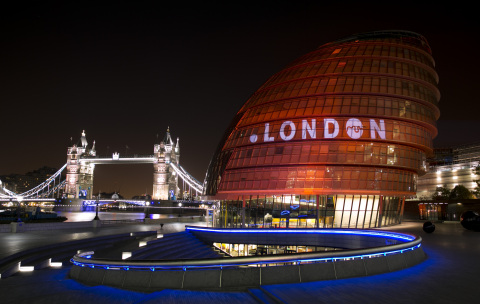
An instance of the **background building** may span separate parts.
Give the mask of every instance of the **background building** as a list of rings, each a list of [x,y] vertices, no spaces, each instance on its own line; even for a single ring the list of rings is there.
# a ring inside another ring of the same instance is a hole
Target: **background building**
[[[27,191],[35,187],[43,182],[57,172],[58,169],[50,167],[45,166],[36,170],[22,174],[12,174],[0,176],[0,180],[2,181],[2,186],[11,191],[17,193],[22,193]]]
[[[221,141],[208,169],[204,185],[206,197],[221,200],[217,224],[223,227],[258,226],[303,227],[342,227],[365,228],[400,223],[405,198],[415,196],[417,178],[427,171],[426,157],[433,152],[432,140],[437,134],[435,123],[439,116],[438,103],[440,94],[437,88],[438,78],[429,45],[424,37],[415,33],[403,31],[383,31],[355,35],[321,46],[316,50],[301,57],[273,76],[251,96],[235,116]]]
[[[478,186],[476,181],[480,179],[476,171],[480,161],[480,144],[476,144],[464,145],[455,147],[435,149],[435,153],[433,157],[428,160],[429,166],[428,172],[418,180],[417,195],[415,199],[420,200],[426,200],[430,199],[437,194],[437,188],[444,187],[450,190],[454,189],[456,186],[461,185],[474,193]]]
[[[480,212],[479,188],[477,183],[480,179],[478,168],[480,160],[480,144],[476,143],[474,144],[464,145],[455,147],[434,149],[434,155],[428,159],[429,167],[428,173],[419,178],[417,188],[417,195],[406,202],[405,208],[405,216],[410,219],[437,220],[445,220],[460,221],[462,212],[469,211],[473,211]]]

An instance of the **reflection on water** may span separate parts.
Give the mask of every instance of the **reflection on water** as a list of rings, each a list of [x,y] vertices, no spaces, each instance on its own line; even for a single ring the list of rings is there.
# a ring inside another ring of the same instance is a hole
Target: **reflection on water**
[[[145,219],[145,213],[141,212],[99,212],[99,218],[102,220],[128,220]],[[90,221],[94,219],[96,213],[94,211],[74,212],[57,211],[56,213],[60,216],[68,217],[66,222],[73,222]],[[155,214],[155,218],[166,218],[174,216],[170,214]]]

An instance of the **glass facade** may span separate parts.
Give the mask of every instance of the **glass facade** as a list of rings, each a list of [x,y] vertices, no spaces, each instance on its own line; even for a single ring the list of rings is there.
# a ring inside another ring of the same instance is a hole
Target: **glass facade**
[[[319,246],[294,246],[272,245],[243,244],[220,243],[212,243],[216,248],[221,251],[232,257],[251,256],[281,254],[302,253],[324,251],[330,251],[341,250],[344,248],[339,248]],[[284,263],[272,263],[268,266],[274,266],[278,265],[281,266],[286,264]],[[295,265],[295,262],[289,264]]]
[[[432,153],[432,140],[437,135],[436,122],[439,116],[438,104],[440,94],[437,88],[438,78],[430,48],[424,37],[415,33],[403,31],[385,31],[360,34],[326,44],[294,61],[281,71],[274,75],[251,96],[236,115],[220,143],[208,169],[204,187],[206,197],[222,201],[216,224],[221,227],[340,227],[369,228],[400,223],[404,198],[415,195],[417,178],[426,172],[426,157]]]
[[[364,229],[387,225],[395,224],[400,221],[400,213],[404,198],[379,196],[375,195],[297,195],[263,196],[256,195],[234,200],[221,200],[219,215],[216,220],[215,227],[238,228],[244,227],[255,228],[355,228]]]

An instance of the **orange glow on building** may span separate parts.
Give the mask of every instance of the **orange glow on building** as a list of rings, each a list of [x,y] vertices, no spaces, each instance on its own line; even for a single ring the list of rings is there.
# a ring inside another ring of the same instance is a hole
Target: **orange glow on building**
[[[251,96],[236,115],[221,141],[208,170],[205,182],[205,196],[222,201],[222,219],[218,226],[258,225],[260,204],[264,214],[288,214],[284,226],[289,226],[294,214],[298,224],[305,220],[305,227],[309,226],[308,219],[314,220],[316,227],[344,227],[343,217],[349,212],[348,227],[352,227],[351,215],[356,213],[355,228],[360,221],[363,226],[376,227],[400,222],[405,197],[415,195],[417,178],[426,172],[426,156],[432,153],[432,140],[437,135],[436,122],[439,116],[438,103],[441,94],[437,88],[438,78],[429,45],[424,37],[415,33],[403,31],[383,31],[355,35],[324,45],[294,61],[269,79]],[[376,214],[376,219],[365,219],[368,212]],[[302,209],[302,203],[306,204],[304,212],[295,212]],[[277,218],[281,227],[282,215]],[[325,210],[323,218],[318,215]],[[268,209],[269,200],[273,206]],[[365,217],[361,222],[360,213]]]

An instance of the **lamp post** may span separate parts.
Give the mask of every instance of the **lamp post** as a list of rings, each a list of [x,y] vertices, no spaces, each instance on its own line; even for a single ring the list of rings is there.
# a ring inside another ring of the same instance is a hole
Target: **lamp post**
[[[23,223],[20,216],[20,211],[21,203],[23,199],[24,198],[20,196],[16,196],[15,198],[17,201],[17,208],[16,212],[17,218],[16,220],[11,222],[10,225],[11,230],[9,230],[13,233],[16,233],[22,231],[23,231]],[[12,198],[10,200],[13,204],[13,198]]]
[[[21,217],[20,219],[20,214],[21,202],[23,199],[23,197],[19,196],[16,197],[17,201],[17,218],[16,222],[22,222]]]
[[[96,215],[94,219],[95,220],[100,220],[98,214],[99,203],[100,193],[99,193],[96,199]]]
[[[148,197],[145,197],[144,208],[144,215],[145,213],[144,219],[150,218],[150,211],[149,213],[150,202],[145,199]]]

